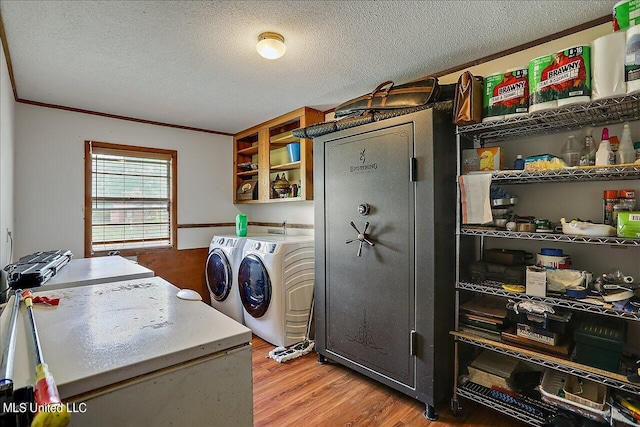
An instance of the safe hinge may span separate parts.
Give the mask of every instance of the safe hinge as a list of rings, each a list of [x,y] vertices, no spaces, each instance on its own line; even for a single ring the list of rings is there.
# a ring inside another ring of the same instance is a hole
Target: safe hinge
[[[417,355],[418,338],[417,334],[415,330],[412,330],[410,334],[410,355],[414,356]]]
[[[413,157],[410,157],[410,181],[412,182],[416,182],[417,180],[417,158]]]

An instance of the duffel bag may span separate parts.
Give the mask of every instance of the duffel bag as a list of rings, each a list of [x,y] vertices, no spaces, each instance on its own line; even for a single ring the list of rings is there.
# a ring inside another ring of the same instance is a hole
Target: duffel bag
[[[434,77],[426,77],[404,84],[396,86],[392,81],[387,81],[380,84],[370,93],[340,104],[334,111],[335,117],[341,117],[373,110],[383,110],[404,108],[421,106],[437,100],[440,92],[440,87],[438,84],[438,79]]]

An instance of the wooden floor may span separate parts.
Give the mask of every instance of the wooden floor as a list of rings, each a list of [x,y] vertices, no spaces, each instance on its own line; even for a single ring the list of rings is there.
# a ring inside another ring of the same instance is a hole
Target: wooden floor
[[[254,336],[253,341],[253,371],[254,427],[276,426],[280,427],[295,426],[311,427],[364,426],[430,426],[437,427],[453,425],[458,426],[524,426],[527,425],[498,412],[466,400],[461,400],[462,412],[456,416],[451,413],[449,400],[437,406],[438,420],[432,423],[424,418],[424,404],[336,363],[321,365],[317,363],[317,354],[313,352],[305,356],[280,364],[267,357],[274,346]]]

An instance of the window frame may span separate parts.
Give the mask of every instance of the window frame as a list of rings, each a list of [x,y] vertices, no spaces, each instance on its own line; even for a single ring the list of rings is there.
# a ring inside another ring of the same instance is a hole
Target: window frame
[[[177,245],[177,150],[172,150],[110,143],[104,142],[85,140],[85,153],[84,157],[85,173],[84,231],[85,249],[85,257],[90,257],[107,255],[110,251],[92,251],[92,244],[92,173],[92,149],[98,148],[102,152],[112,151],[121,155],[128,155],[155,158],[159,157],[171,157],[170,178],[171,187],[169,194],[170,234],[170,245],[159,247],[144,247],[117,249],[123,257],[159,251],[171,251],[176,249]]]

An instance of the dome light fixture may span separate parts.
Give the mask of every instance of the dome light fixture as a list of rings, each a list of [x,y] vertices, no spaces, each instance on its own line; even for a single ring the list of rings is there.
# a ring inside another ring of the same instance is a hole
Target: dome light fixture
[[[270,32],[264,32],[258,36],[258,42],[256,48],[259,54],[266,59],[277,59],[283,56],[286,51],[286,47],[284,43],[284,37],[278,33]]]

